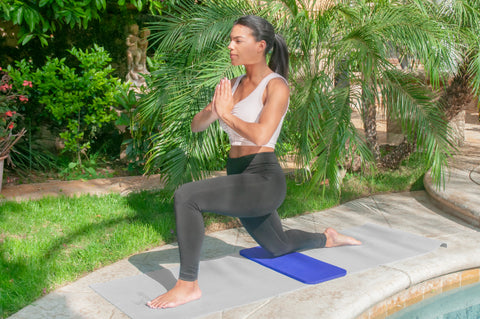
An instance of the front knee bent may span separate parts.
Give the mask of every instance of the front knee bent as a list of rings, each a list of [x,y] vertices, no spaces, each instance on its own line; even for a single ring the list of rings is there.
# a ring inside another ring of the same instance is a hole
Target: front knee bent
[[[175,191],[174,196],[174,207],[177,214],[180,211],[184,211],[185,209],[189,210],[193,209],[194,210],[198,210],[198,206],[196,202],[195,197],[191,195],[195,192],[190,187],[190,182],[189,184],[185,184],[181,186]]]

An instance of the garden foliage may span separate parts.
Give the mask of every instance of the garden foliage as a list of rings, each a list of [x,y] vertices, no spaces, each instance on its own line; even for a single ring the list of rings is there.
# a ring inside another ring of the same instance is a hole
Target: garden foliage
[[[13,67],[9,67],[13,76],[19,81],[27,77],[31,79],[35,85],[35,92],[37,101],[50,116],[54,123],[61,131],[60,136],[63,140],[65,145],[64,152],[74,154],[81,164],[81,155],[87,155],[92,142],[103,125],[113,122],[117,117],[114,107],[116,103],[115,96],[122,85],[120,79],[110,76],[113,70],[109,64],[111,60],[108,53],[102,48],[95,45],[93,49],[84,50],[73,48],[69,51],[78,61],[78,68],[66,65],[66,59],[50,58],[43,67],[33,70],[27,61],[21,61],[17,63],[17,72]]]
[[[0,4],[0,19],[4,21],[11,21],[12,23],[21,27],[21,32],[19,38],[20,43],[24,44],[37,37],[43,45],[47,45],[51,34],[63,25],[73,28],[76,26],[86,29],[89,23],[93,20],[97,20],[101,18],[102,14],[107,8],[116,5],[124,9],[128,5],[134,6],[138,11],[142,11],[144,7],[148,7],[152,13],[160,13],[163,5],[163,1],[139,0],[85,0],[81,1],[63,0],[47,0],[33,1],[11,0],[3,0]]]
[[[13,81],[7,70],[3,70],[0,66],[0,140],[5,138],[12,133],[13,129],[17,127],[17,122],[20,116],[18,112],[21,105],[28,102],[28,93],[32,87],[32,81],[25,80],[21,83],[17,83]]]
[[[122,143],[126,158],[128,161],[128,171],[142,171],[145,164],[145,156],[148,152],[151,134],[144,126],[139,124],[139,120],[137,112],[139,94],[134,91],[127,88],[122,88],[115,97],[116,100],[121,113],[115,123],[123,133],[125,137]]]

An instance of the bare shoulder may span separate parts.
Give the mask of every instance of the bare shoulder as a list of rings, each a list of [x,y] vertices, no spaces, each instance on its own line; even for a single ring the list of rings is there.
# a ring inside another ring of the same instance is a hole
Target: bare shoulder
[[[277,77],[270,80],[267,85],[267,93],[269,96],[273,95],[277,96],[276,95],[284,97],[284,96],[288,96],[290,92],[290,90],[286,81],[283,77]]]

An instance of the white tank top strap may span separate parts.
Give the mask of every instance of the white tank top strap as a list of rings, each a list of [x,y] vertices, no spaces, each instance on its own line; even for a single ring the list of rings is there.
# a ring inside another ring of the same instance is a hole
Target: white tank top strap
[[[234,83],[234,86],[232,88],[232,95],[235,92],[241,81],[245,75],[245,74],[240,75],[242,76],[237,77]]]

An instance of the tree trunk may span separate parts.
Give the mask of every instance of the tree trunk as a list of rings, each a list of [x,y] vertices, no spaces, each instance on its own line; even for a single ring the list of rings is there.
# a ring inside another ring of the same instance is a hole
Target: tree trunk
[[[376,117],[376,107],[375,103],[371,103],[368,99],[364,99],[363,103],[364,107],[363,117],[364,129],[367,143],[373,155],[376,162],[378,163],[380,159],[380,153],[379,146],[377,138]]]
[[[459,68],[458,72],[450,82],[444,92],[443,96],[441,97],[444,105],[445,105],[445,111],[446,117],[449,121],[455,117],[459,113],[464,110],[466,106],[470,104],[475,97],[473,93],[472,88],[470,84],[470,76],[468,72],[468,65],[470,64],[470,60],[468,58],[463,61]]]
[[[399,145],[395,146],[390,146],[386,145],[385,147],[390,148],[389,153],[383,157],[381,159],[379,163],[380,166],[385,168],[396,169],[400,166],[401,162],[414,152],[416,147],[415,143],[411,143],[404,139]]]

